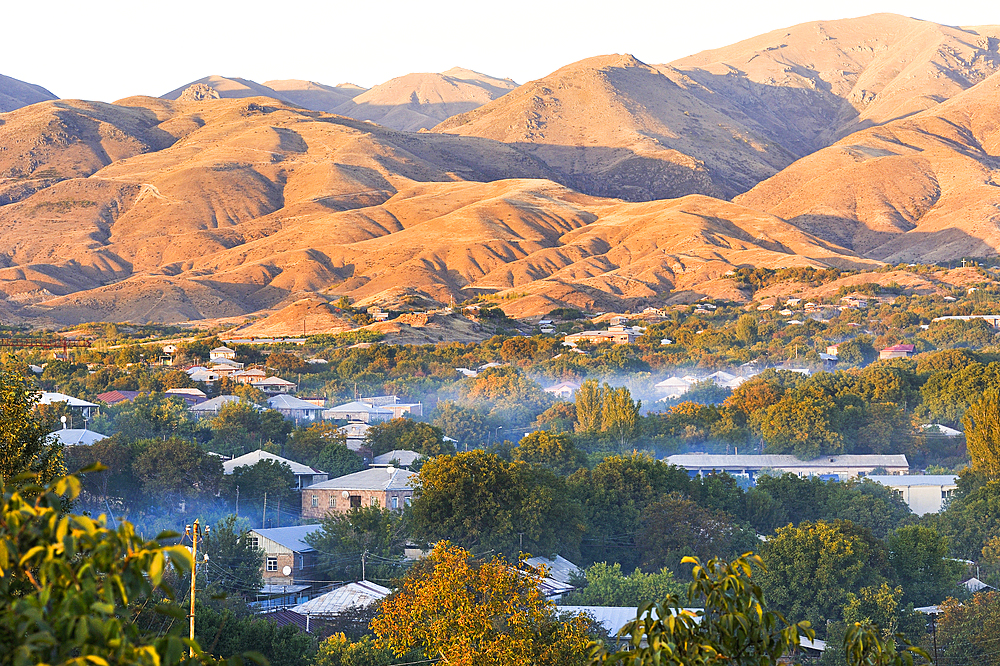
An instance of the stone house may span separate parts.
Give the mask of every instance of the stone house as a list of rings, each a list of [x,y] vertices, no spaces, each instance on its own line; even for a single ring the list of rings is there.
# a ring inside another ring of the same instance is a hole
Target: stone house
[[[375,467],[329,480],[306,487],[302,493],[302,519],[320,519],[331,513],[344,513],[358,507],[378,506],[399,510],[410,503],[414,489],[408,484],[411,477],[416,476],[414,472],[394,467]]]

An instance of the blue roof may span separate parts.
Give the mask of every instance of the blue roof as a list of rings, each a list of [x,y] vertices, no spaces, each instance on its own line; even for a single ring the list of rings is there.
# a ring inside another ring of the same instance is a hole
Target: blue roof
[[[321,525],[304,525],[279,528],[259,529],[252,530],[252,532],[260,536],[271,540],[285,547],[294,552],[307,552],[313,550],[312,546],[305,542],[305,537],[314,532],[321,529]]]

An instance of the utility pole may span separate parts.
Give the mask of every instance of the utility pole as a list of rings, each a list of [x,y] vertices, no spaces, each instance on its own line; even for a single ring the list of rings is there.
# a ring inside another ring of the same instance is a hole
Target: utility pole
[[[262,529],[266,528],[266,511],[267,493],[265,490],[263,501],[262,524]]]
[[[365,550],[362,555],[362,580],[366,580],[366,562],[367,550]]]
[[[240,490],[238,484],[236,487],[236,504],[235,509],[236,517],[239,518],[239,494]]]
[[[277,502],[277,527],[280,527],[280,495]]]
[[[185,535],[191,537],[192,541],[192,567],[190,589],[189,639],[193,642],[195,638],[195,604],[198,543],[201,529],[199,520],[197,518],[191,526],[186,526]],[[195,655],[193,645],[190,649],[190,657],[193,659]],[[206,526],[205,533],[209,531]]]

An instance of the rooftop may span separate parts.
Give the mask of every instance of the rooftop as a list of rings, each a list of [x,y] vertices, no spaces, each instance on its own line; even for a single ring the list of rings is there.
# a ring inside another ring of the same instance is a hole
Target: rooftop
[[[333,407],[327,410],[331,412],[365,412],[373,414],[387,414],[391,415],[393,411],[384,409],[359,401],[354,401]]]
[[[251,466],[262,460],[269,460],[283,463],[289,466],[294,474],[299,475],[306,475],[321,474],[324,473],[311,467],[282,457],[262,450],[257,450],[230,460],[224,461],[223,465],[225,474],[232,474],[236,467]]]
[[[65,402],[70,407],[98,407],[96,404],[64,394],[55,392],[42,392],[37,403],[45,405],[61,402]]]
[[[374,467],[362,471],[335,478],[308,486],[309,489],[360,490],[383,490],[396,489],[400,490],[412,488],[408,484],[409,479],[417,474],[411,471],[393,467]]]
[[[949,486],[956,485],[957,479],[957,475],[868,475],[866,478],[877,483],[888,486]]]
[[[308,525],[263,529],[254,529],[250,531],[256,534],[275,542],[285,547],[294,552],[305,552],[313,550],[313,547],[308,544],[305,540],[306,536],[321,529],[321,525]]]
[[[290,395],[282,394],[269,398],[267,402],[270,408],[278,410],[285,409],[316,411],[322,411],[323,408]]]
[[[667,457],[667,463],[681,466],[707,469],[746,468],[800,468],[883,467],[909,467],[906,456],[901,454],[889,455],[848,455],[826,456],[811,460],[801,460],[792,455],[761,455],[743,454],[735,455],[713,454],[678,454]]]
[[[63,446],[86,445],[91,445],[108,438],[105,435],[85,429],[74,429],[64,428],[51,433]]]
[[[226,404],[232,402],[238,402],[242,400],[239,396],[231,395],[222,395],[189,407],[188,410],[198,412],[202,411],[207,412],[212,412],[220,410]]]
[[[364,580],[348,584],[294,607],[290,610],[303,615],[336,615],[350,608],[370,605],[383,599],[390,594],[390,589],[369,581]]]
[[[375,457],[373,463],[377,465],[389,465],[393,460],[398,461],[399,465],[403,467],[410,467],[416,460],[420,458],[421,454],[408,450],[394,450]]]

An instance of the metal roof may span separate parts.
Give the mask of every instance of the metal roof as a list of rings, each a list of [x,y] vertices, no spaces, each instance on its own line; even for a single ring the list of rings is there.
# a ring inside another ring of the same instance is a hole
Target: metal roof
[[[232,395],[222,395],[189,407],[187,408],[191,411],[201,411],[212,412],[220,410],[224,405],[230,402],[238,402],[242,399],[238,396]]]
[[[321,529],[321,525],[304,525],[300,526],[295,526],[278,528],[258,529],[251,530],[251,532],[257,535],[271,540],[285,547],[294,552],[306,552],[314,550],[304,539],[309,534]]]
[[[743,454],[735,455],[713,454],[678,454],[666,457],[666,462],[688,468],[711,469],[744,468],[817,468],[866,467],[909,467],[906,455],[848,455],[826,456],[810,460],[801,460],[792,455],[757,455]]]
[[[79,445],[91,445],[108,438],[105,435],[85,429],[74,429],[64,428],[50,433],[62,444],[66,446]]]
[[[888,486],[956,486],[957,475],[868,475],[866,478],[877,483]]]
[[[307,487],[311,489],[358,490],[371,490],[408,489],[412,487],[406,482],[417,473],[404,469],[392,467],[374,467],[366,470],[331,479]]]
[[[571,585],[571,579],[574,573],[582,573],[582,570],[575,564],[559,555],[554,559],[540,557],[534,557],[526,559],[525,562],[531,566],[536,568],[544,565],[547,570],[547,577],[564,584]]]
[[[97,404],[82,400],[65,394],[54,392],[42,392],[37,403],[45,405],[61,402],[65,402],[70,407],[97,407]]]
[[[365,412],[373,414],[384,414],[391,415],[394,413],[390,410],[382,409],[369,404],[358,401],[354,401],[333,407],[326,411],[335,412]]]
[[[420,458],[421,454],[408,450],[394,450],[375,457],[373,463],[377,465],[386,465],[391,463],[395,460],[399,462],[400,466],[405,467],[411,466],[416,460]]]
[[[343,586],[290,609],[297,614],[314,616],[319,615],[337,615],[352,607],[367,606],[380,601],[390,594],[390,590],[378,584],[363,580]]]
[[[282,457],[262,450],[257,450],[230,460],[224,461],[223,465],[224,469],[224,474],[232,474],[236,467],[251,466],[262,460],[268,460],[280,462],[289,466],[294,474],[299,475],[304,475],[323,474],[323,472],[306,465]]]
[[[285,409],[316,411],[322,411],[323,408],[295,397],[283,394],[270,397],[267,402],[271,409],[281,410]]]

